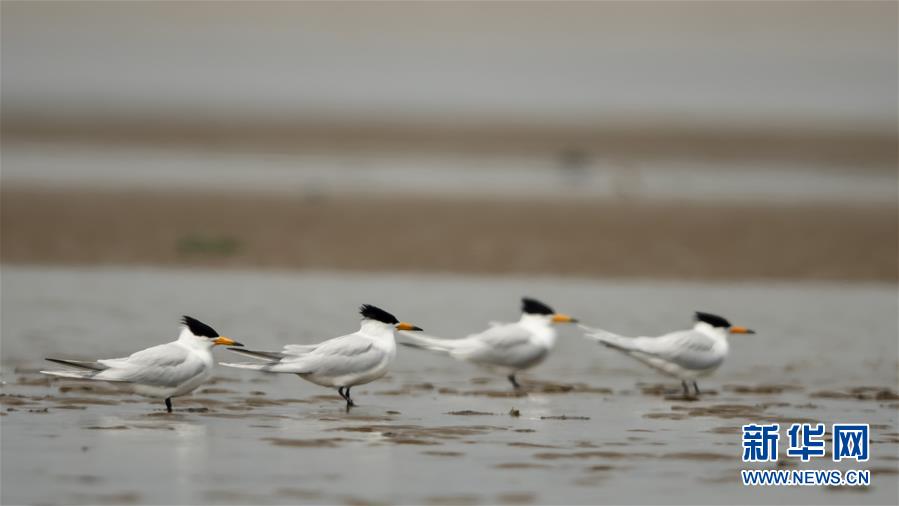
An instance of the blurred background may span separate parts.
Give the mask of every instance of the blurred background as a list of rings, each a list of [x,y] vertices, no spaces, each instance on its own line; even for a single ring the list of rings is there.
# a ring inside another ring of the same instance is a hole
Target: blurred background
[[[0,7],[0,184],[2,492],[2,504],[532,504],[666,503],[845,504],[840,487],[742,487],[738,482],[740,424],[768,421],[870,422],[875,486],[851,496],[859,504],[896,504],[899,363],[897,269],[897,13],[897,2],[1,2]],[[54,382],[39,374],[47,355],[78,359],[124,355],[174,337],[180,315],[189,313],[256,349],[278,349],[286,343],[312,343],[357,329],[359,303],[375,303],[443,338],[482,331],[487,322],[516,320],[522,295],[533,296],[592,325],[629,335],[656,335],[688,326],[694,310],[714,312],[760,332],[751,338],[731,340],[733,350],[717,375],[701,382],[704,398],[690,410],[662,395],[677,384],[580,338],[580,329],[565,325],[548,360],[521,379],[539,391],[507,398],[507,380],[439,355],[401,348],[388,376],[353,391],[361,406],[347,415],[332,392],[284,375],[264,376],[218,367],[214,385],[177,401],[171,418],[158,402]],[[409,443],[402,430],[474,424],[488,432]],[[348,423],[375,423],[359,432],[336,432]],[[298,440],[293,449],[271,443]]]
[[[2,2],[2,259],[5,263],[202,265],[236,267],[527,274],[658,279],[812,279],[895,281],[897,250],[897,5],[893,2],[759,2],[399,3]]]

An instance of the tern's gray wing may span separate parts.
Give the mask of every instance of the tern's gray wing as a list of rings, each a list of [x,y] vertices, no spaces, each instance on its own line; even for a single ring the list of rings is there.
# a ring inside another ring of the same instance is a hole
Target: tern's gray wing
[[[169,343],[142,350],[124,358],[100,360],[98,362],[109,368],[94,376],[95,379],[101,379],[111,381],[122,381],[154,386],[172,386],[181,384],[203,372],[207,364],[183,347],[175,343]]]
[[[457,356],[473,362],[482,364],[518,368],[528,367],[543,359],[548,351],[544,346],[540,346],[534,343],[530,332],[516,323],[505,324],[493,326],[481,333],[464,338],[467,345],[452,353]]]
[[[695,330],[685,330],[676,332],[655,338],[636,338],[634,349],[651,356],[657,357],[686,369],[695,370],[707,369],[719,365],[723,359],[723,355],[715,349],[716,342],[713,338]]]
[[[283,347],[282,353],[286,355],[300,355],[308,353],[316,349],[320,344],[301,345],[297,344],[288,344]]]
[[[301,374],[313,374],[325,376],[338,376],[354,374],[376,367],[384,358],[385,352],[374,345],[372,339],[356,334],[351,334],[326,341],[318,345],[310,352],[296,356],[286,356],[276,364],[269,367],[272,372],[291,372]]]

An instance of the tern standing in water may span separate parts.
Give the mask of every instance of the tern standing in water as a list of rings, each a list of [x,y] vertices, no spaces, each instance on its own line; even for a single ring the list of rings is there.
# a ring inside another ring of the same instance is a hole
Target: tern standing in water
[[[624,337],[604,330],[581,326],[586,332],[586,336],[606,346],[617,350],[667,375],[680,379],[685,397],[689,396],[688,381],[692,383],[696,395],[700,394],[696,378],[711,374],[722,364],[729,351],[727,335],[732,334],[754,334],[755,332],[745,327],[733,326],[723,317],[703,312],[696,312],[693,329],[672,332],[658,337]]]
[[[505,374],[516,390],[521,387],[516,378],[516,373],[537,365],[547,357],[556,340],[556,332],[552,324],[561,323],[577,323],[576,319],[564,314],[557,313],[548,306],[534,299],[525,297],[522,301],[522,316],[518,322],[494,324],[485,331],[459,339],[442,339],[421,334],[401,333],[411,341],[402,343],[409,346],[446,353],[451,357],[491,369],[498,370]]]
[[[219,335],[212,327],[189,316],[183,316],[181,333],[176,341],[148,348],[123,358],[107,359],[92,361],[79,361],[50,358],[46,360],[67,366],[73,370],[39,371],[44,374],[68,378],[114,382],[128,385],[134,393],[148,397],[164,399],[167,411],[172,413],[172,398],[182,396],[191,392],[210,378],[214,365],[211,349],[217,345],[244,346],[230,338]]]
[[[346,402],[347,409],[355,405],[350,395],[350,389],[354,386],[371,382],[385,375],[396,355],[395,330],[417,331],[422,330],[411,324],[399,321],[391,314],[377,307],[365,304],[359,309],[363,318],[360,330],[354,333],[328,340],[318,344],[304,345],[286,345],[281,352],[248,350],[236,348],[228,349],[264,361],[253,363],[220,363],[224,366],[257,370],[266,372],[295,374],[304,379],[321,386],[337,388],[339,394]]]

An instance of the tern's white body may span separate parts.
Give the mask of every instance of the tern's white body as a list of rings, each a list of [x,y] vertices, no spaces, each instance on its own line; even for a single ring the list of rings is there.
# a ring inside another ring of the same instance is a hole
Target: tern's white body
[[[712,326],[702,321],[696,323],[693,329],[678,331],[656,337],[625,337],[602,330],[582,326],[587,332],[588,337],[628,355],[666,374],[685,381],[708,375],[716,370],[723,362],[729,351],[726,329]]]
[[[276,373],[292,373],[321,386],[341,388],[369,383],[385,375],[396,356],[396,344],[393,325],[374,320],[363,320],[363,324],[358,332],[311,345],[286,345],[281,352],[255,352],[247,350],[231,350],[266,361],[262,363],[220,363],[224,366],[257,370]]]
[[[120,383],[133,392],[147,397],[158,398],[178,397],[191,392],[210,378],[215,364],[211,352],[214,343],[206,338],[194,335],[184,326],[178,340],[139,351],[127,357],[110,359],[103,359],[92,362],[70,362],[83,369],[74,370],[40,371],[45,374],[69,378],[105,381]]]
[[[459,339],[440,339],[419,333],[401,332],[403,336],[407,337],[413,346],[446,353],[454,358],[511,374],[538,365],[547,357],[556,340],[556,332],[551,323],[551,316],[525,313],[518,322],[494,324],[485,331]]]

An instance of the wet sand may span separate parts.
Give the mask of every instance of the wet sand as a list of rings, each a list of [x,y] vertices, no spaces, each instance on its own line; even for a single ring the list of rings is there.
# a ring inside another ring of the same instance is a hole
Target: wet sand
[[[218,380],[233,392],[219,395],[201,390],[191,397],[176,399],[174,415],[165,413],[161,404],[102,391],[60,392],[70,381],[52,379],[49,387],[26,384],[35,374],[18,371],[0,395],[4,433],[3,503],[84,504],[254,503],[360,504],[572,504],[669,502],[676,490],[675,503],[719,503],[732,499],[740,503],[895,504],[899,479],[897,410],[899,397],[890,387],[879,387],[882,398],[819,398],[802,388],[775,394],[736,393],[747,387],[766,387],[762,384],[724,386],[696,400],[642,393],[626,379],[600,379],[613,390],[608,394],[583,393],[577,389],[540,394],[540,384],[527,383],[525,395],[499,398],[482,389],[506,390],[504,380],[492,379],[485,385],[445,377],[441,380],[461,393],[440,393],[400,382],[405,375],[393,375],[385,384],[356,388],[359,407],[345,413],[340,399],[286,377],[249,383],[249,378]],[[770,468],[774,465],[745,465],[740,462],[740,424],[752,422],[851,421],[872,423],[872,461],[863,465],[834,464],[828,460],[803,464],[796,459],[781,458],[781,464],[791,468],[871,469],[873,486],[863,490],[815,488],[743,488],[738,482],[741,468]],[[400,389],[403,395],[381,395],[386,388]],[[251,395],[248,389],[267,389],[266,396]],[[506,409],[519,410],[519,416],[511,416]]]
[[[746,279],[897,281],[897,208],[893,205],[775,204],[600,201],[555,199],[501,200],[454,198],[420,198],[404,194],[388,197],[312,194],[293,197],[282,194],[167,192],[112,192],[30,190],[4,187],[0,199],[3,240],[0,250],[4,263],[89,265],[128,264],[246,268],[335,269],[357,271],[430,272],[549,275],[615,278],[725,280]]]
[[[2,502],[56,504],[594,504],[599,503],[896,504],[899,478],[899,395],[894,286],[886,284],[748,284],[579,282],[551,279],[267,273],[210,270],[25,268],[5,265],[3,278],[2,464]],[[175,403],[175,414],[166,414],[162,404],[119,392],[112,386],[42,377],[36,373],[47,353],[84,357],[123,354],[166,339],[182,311],[204,317],[220,331],[263,350],[289,342],[310,342],[356,328],[355,307],[360,301],[376,301],[436,334],[452,337],[483,327],[488,320],[514,318],[519,293],[536,295],[592,324],[623,332],[657,332],[684,324],[693,308],[715,310],[761,331],[750,339],[732,339],[732,354],[716,376],[701,381],[702,397],[682,399],[678,385],[581,338],[577,329],[565,327],[549,360],[521,378],[526,392],[511,392],[507,380],[433,354],[401,347],[389,377],[353,390],[359,406],[347,413],[336,393],[287,375],[273,376],[219,368],[214,381]],[[874,482],[869,488],[745,488],[738,482],[741,463],[740,425],[749,422],[804,422],[866,422],[872,424],[872,460],[861,466],[781,458],[787,468],[870,468]]]

